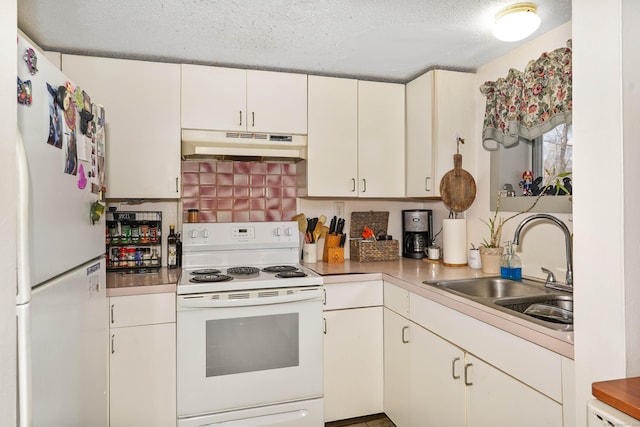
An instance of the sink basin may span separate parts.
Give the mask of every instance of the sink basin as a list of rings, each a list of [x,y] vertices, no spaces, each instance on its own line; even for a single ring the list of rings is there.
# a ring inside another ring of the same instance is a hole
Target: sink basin
[[[552,329],[569,331],[573,330],[573,297],[571,293],[545,288],[543,283],[525,279],[521,282],[497,277],[480,278],[435,282],[426,281],[425,284],[445,290],[509,314]]]
[[[539,295],[537,296],[513,299],[500,299],[493,301],[496,305],[543,321],[566,325],[573,325],[573,295]]]
[[[495,298],[514,297],[545,294],[547,291],[542,284],[533,281],[523,280],[522,282],[496,277],[481,278],[436,282],[424,282],[428,284],[444,288],[455,293],[459,293],[468,296],[483,298]]]

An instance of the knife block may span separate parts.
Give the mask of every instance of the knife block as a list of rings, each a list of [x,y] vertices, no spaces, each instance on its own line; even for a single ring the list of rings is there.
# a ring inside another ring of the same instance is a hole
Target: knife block
[[[327,234],[325,239],[325,243],[322,258],[323,262],[334,263],[344,263],[344,248],[339,246],[341,235],[331,235]]]

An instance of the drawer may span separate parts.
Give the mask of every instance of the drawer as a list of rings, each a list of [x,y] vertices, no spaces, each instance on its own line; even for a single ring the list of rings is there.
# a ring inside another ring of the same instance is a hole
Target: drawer
[[[155,294],[151,294],[111,297],[109,300],[109,316],[110,328],[144,325],[175,322],[176,316],[175,300],[176,298],[174,293],[159,293]]]
[[[383,289],[382,280],[375,280],[373,281],[353,282],[325,284],[324,286],[326,294],[324,310],[329,310],[378,306],[383,305]]]

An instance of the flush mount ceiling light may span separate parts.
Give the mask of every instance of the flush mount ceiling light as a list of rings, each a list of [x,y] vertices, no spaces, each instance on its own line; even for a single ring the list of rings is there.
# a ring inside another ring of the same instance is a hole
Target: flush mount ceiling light
[[[493,33],[496,38],[505,41],[516,41],[524,39],[536,31],[540,24],[540,17],[536,14],[537,8],[534,3],[518,3],[504,8],[496,14],[495,22],[493,28]]]

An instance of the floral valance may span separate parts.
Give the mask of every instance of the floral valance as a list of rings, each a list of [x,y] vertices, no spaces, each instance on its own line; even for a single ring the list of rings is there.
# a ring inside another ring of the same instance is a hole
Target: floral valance
[[[519,138],[533,139],[547,132],[562,123],[570,124],[572,113],[572,59],[571,40],[569,40],[566,47],[542,54],[539,58],[528,63],[524,72],[514,69],[510,69],[507,76],[494,81],[487,81],[479,89],[487,98],[482,138],[485,149],[494,150],[498,148],[497,142],[507,146],[517,143]]]

